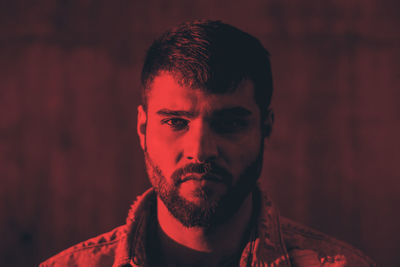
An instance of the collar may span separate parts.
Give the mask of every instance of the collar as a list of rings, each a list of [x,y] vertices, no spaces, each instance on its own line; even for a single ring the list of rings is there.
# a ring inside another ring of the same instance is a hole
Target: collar
[[[253,193],[253,202],[258,202],[260,211],[254,227],[253,227],[250,239],[245,246],[241,254],[240,261],[240,267],[251,266],[290,266],[290,262],[283,239],[280,227],[279,215],[277,210],[265,193],[263,193],[257,188]],[[153,188],[149,188],[145,193],[138,197],[131,207],[123,230],[123,234],[116,251],[115,260],[113,267],[132,266],[132,267],[147,266],[146,251],[146,239],[147,227],[150,221],[155,215],[150,213],[155,212],[156,198],[156,194]]]

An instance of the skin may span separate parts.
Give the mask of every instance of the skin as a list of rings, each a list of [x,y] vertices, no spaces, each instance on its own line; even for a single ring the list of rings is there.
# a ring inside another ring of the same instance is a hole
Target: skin
[[[253,84],[249,81],[242,81],[234,92],[225,94],[209,94],[201,90],[189,88],[178,83],[170,72],[161,72],[152,82],[147,100],[147,111],[142,106],[138,106],[138,133],[141,145],[146,155],[147,170],[153,186],[174,189],[181,198],[195,206],[206,206],[210,203],[218,203],[237,183],[245,169],[252,163],[263,150],[262,145],[260,110],[255,101]],[[174,217],[163,201],[158,196],[157,205],[157,215],[159,226],[159,237],[164,257],[163,261],[171,265],[183,265],[198,266],[203,265],[216,266],[225,258],[235,253],[240,249],[252,211],[252,197],[250,193],[237,208],[236,212],[227,220],[213,228],[199,226],[187,227]],[[196,173],[192,174],[192,179],[182,182],[185,177],[174,178],[175,171],[192,163],[202,163],[213,162],[230,173],[230,179],[209,180]],[[156,181],[154,166],[162,173],[162,181]],[[271,115],[262,124],[272,124]]]

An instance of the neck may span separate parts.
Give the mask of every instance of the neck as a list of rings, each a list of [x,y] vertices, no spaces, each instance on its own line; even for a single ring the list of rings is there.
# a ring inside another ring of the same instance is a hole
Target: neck
[[[186,227],[179,222],[168,210],[162,201],[158,197],[157,202],[157,214],[159,225],[159,234],[161,249],[166,261],[173,265],[188,265],[192,266],[201,265],[205,263],[209,266],[217,265],[226,258],[235,254],[241,247],[244,238],[245,238],[252,212],[252,194],[249,194],[237,212],[225,223],[216,227],[213,231],[200,227]]]

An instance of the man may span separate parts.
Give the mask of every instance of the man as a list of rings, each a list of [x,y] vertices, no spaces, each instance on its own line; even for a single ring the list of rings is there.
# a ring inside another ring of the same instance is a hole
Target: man
[[[373,262],[357,250],[339,241],[293,223],[279,215],[266,194],[262,193],[257,185],[263,162],[264,142],[268,141],[273,122],[273,113],[270,107],[272,92],[272,79],[268,53],[257,39],[229,25],[216,21],[197,21],[183,24],[166,33],[153,43],[147,54],[142,72],[143,104],[138,107],[138,133],[152,187],[139,198],[131,208],[126,224],[100,236],[79,244],[47,260],[42,266],[229,266],[374,266]]]

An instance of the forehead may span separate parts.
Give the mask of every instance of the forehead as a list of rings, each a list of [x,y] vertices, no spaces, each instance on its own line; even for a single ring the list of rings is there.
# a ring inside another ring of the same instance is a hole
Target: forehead
[[[163,108],[173,110],[200,111],[209,112],[225,108],[240,107],[246,108],[253,113],[259,112],[254,97],[254,86],[252,82],[248,80],[241,82],[233,92],[222,94],[215,94],[209,93],[203,90],[188,87],[177,82],[173,75],[168,72],[163,72],[154,78],[147,96],[148,112],[155,111]]]

